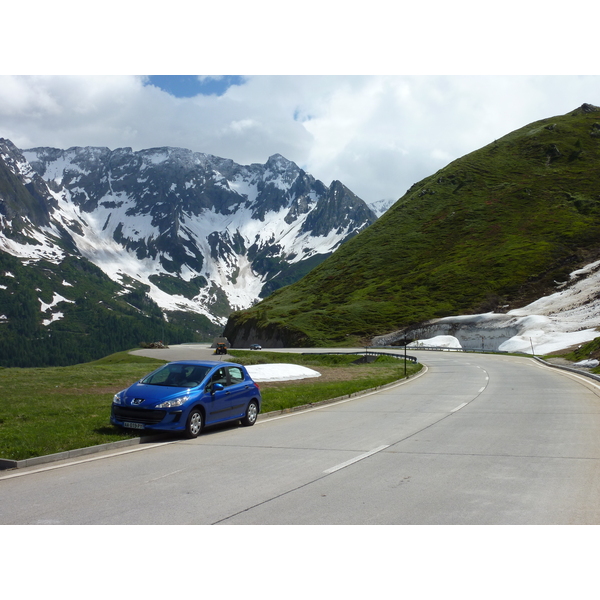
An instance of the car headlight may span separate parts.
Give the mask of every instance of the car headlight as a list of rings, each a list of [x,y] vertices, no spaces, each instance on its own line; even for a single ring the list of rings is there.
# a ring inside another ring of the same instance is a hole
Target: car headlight
[[[113,404],[122,404],[121,393],[120,391],[119,393],[115,394],[113,398]]]
[[[171,408],[180,406],[184,404],[189,399],[189,395],[181,397],[171,400],[166,401],[156,406],[157,409],[166,408]]]

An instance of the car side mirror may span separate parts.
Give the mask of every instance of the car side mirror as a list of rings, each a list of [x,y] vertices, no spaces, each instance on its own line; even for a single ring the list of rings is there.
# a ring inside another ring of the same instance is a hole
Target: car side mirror
[[[212,384],[211,393],[215,393],[215,392],[223,390],[224,388],[223,384],[219,383],[215,383],[213,385]]]

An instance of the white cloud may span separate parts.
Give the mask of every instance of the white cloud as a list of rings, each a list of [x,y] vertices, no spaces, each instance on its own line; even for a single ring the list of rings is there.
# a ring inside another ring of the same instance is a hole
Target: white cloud
[[[238,121],[234,121],[229,124],[229,129],[237,134],[242,134],[250,129],[258,127],[260,123],[258,123],[252,119],[243,119]]]
[[[586,102],[600,104],[598,76],[564,76],[248,76],[242,85],[233,86],[223,95],[176,98],[153,86],[146,86],[141,76],[0,76],[0,136],[11,139],[18,147],[51,146],[63,148],[78,146],[132,147],[136,150],[160,146],[177,146],[228,158],[240,163],[265,162],[269,156],[278,152],[327,184],[337,178],[366,201],[400,197],[412,184],[456,159],[532,121],[565,113]]]

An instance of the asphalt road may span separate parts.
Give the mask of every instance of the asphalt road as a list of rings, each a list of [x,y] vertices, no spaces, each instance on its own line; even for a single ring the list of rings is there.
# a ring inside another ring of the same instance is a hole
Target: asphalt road
[[[600,520],[600,386],[587,378],[542,366],[533,359],[448,352],[418,352],[418,359],[428,367],[424,375],[378,393],[299,413],[262,420],[250,429],[232,426],[207,431],[196,440],[178,439],[0,474],[0,524],[599,524]]]
[[[171,361],[180,360],[231,360],[231,356],[227,357],[223,355],[215,355],[209,344],[191,344],[185,344],[177,345],[162,349],[143,349],[132,351],[130,354]]]

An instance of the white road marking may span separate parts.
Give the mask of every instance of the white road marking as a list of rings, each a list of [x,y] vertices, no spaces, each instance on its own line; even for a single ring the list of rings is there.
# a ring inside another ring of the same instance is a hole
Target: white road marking
[[[155,478],[148,480],[147,484],[148,483],[153,482],[161,479],[184,471],[184,469],[179,469],[179,470],[169,473],[165,474]]]
[[[324,471],[324,473],[329,474],[344,468],[348,466],[364,459],[385,449],[390,445],[384,445],[377,448],[366,453],[360,455],[343,463],[342,463]]]
[[[132,449],[124,450],[108,454],[102,455],[80,460],[75,460],[71,462],[56,465],[56,464],[33,470],[12,473],[5,476],[0,476],[0,480],[8,479],[57,469],[80,464],[114,457],[130,453],[149,449],[170,444],[176,443],[176,441],[170,442],[163,442],[155,444],[146,444],[138,446]]]
[[[450,412],[452,413],[456,412],[464,407],[469,403],[465,402],[455,408]]]

